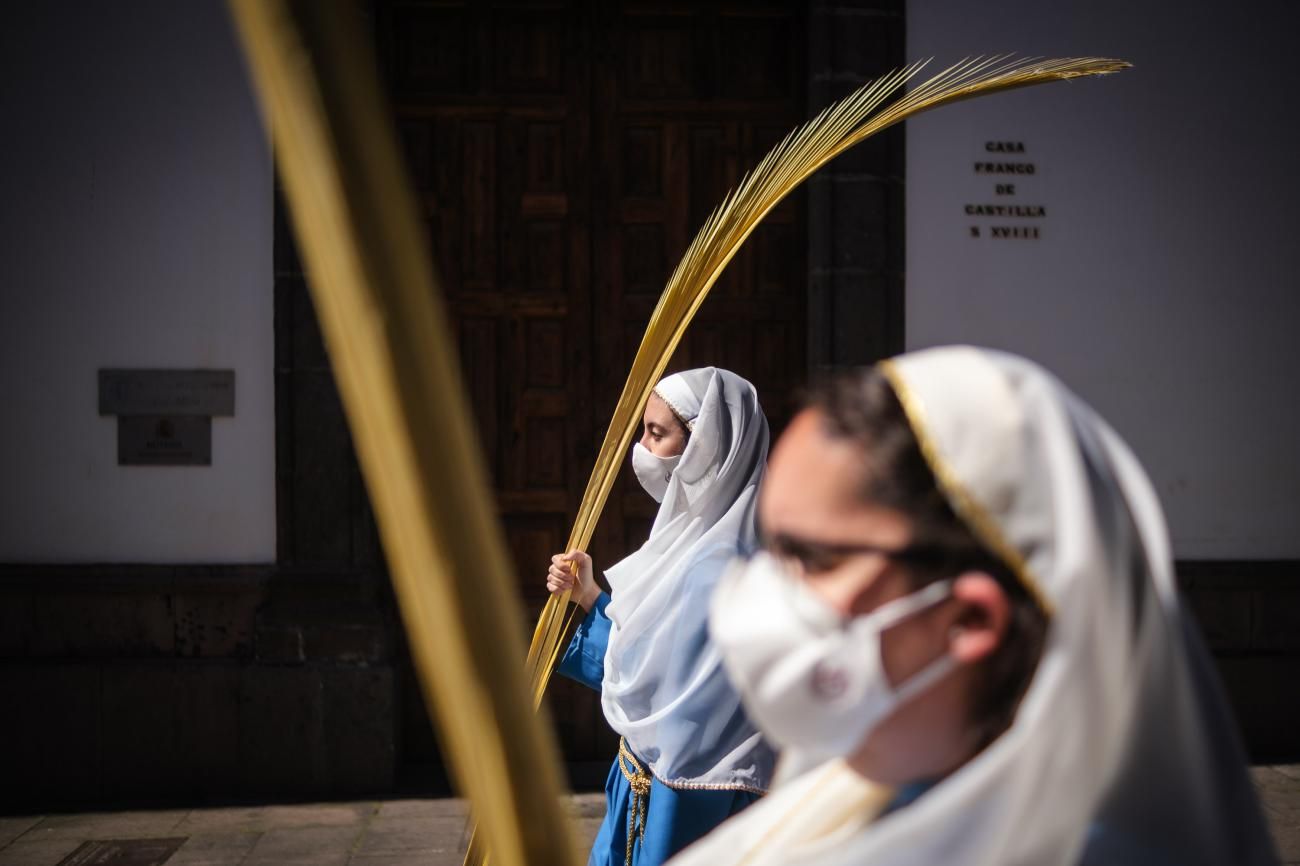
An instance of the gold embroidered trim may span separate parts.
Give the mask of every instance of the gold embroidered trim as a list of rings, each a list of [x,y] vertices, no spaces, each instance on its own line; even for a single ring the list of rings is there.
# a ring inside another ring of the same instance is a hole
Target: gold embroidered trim
[[[890,359],[878,362],[878,367],[893,387],[920,447],[922,454],[955,511],[983,543],[1003,560],[1048,617],[1054,616],[1054,607],[1032,574],[1023,556],[1006,538],[994,519],[962,483],[940,452],[936,444],[929,434],[921,401],[909,387],[895,364]]]
[[[741,791],[762,796],[767,794],[767,789],[740,783],[710,783],[683,781],[669,782],[654,774],[654,779],[667,787],[679,790],[705,790],[728,791]]]
[[[683,781],[668,781],[654,773],[654,769],[647,766],[646,771],[651,775],[653,779],[666,787],[679,790],[741,791],[761,796],[768,794],[766,788],[738,783],[714,783]],[[620,754],[626,749],[625,741],[621,739],[620,744]],[[635,762],[635,757],[628,748],[627,755]]]
[[[677,419],[689,432],[693,432],[694,423],[694,419],[688,421],[682,411],[662,394],[657,387],[651,390],[657,396],[666,404],[672,413]]]

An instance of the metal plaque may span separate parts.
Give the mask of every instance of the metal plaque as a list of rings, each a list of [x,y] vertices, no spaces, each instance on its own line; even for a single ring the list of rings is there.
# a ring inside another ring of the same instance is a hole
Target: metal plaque
[[[235,404],[235,375],[233,370],[100,369],[99,374],[99,415],[148,415],[233,416]]]
[[[211,465],[211,418],[203,415],[127,415],[118,417],[118,464],[152,466],[179,465]]]
[[[85,842],[60,862],[58,866],[125,866],[161,866],[186,842],[188,837],[173,837],[169,838],[138,839],[92,840]]]

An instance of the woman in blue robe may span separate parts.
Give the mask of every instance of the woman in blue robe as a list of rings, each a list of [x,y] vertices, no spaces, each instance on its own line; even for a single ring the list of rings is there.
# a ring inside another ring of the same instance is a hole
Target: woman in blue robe
[[[754,508],[767,457],[769,431],[752,384],[728,371],[708,368],[676,374],[659,382],[646,407],[641,440],[634,446],[632,465],[640,483],[661,504],[646,544],[605,572],[613,595],[602,592],[595,581],[590,557],[578,550],[553,557],[547,583],[552,593],[572,588],[574,601],[588,610],[559,664],[559,672],[600,691],[605,718],[622,739],[606,783],[607,812],[588,861],[591,866],[656,866],[761,796],[770,781],[774,755],[745,714],[706,632],[711,589],[733,557],[755,548]]]

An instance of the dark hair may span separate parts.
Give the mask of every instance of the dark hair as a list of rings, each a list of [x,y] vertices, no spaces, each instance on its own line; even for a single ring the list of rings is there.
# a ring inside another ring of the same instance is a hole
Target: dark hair
[[[1003,643],[983,662],[970,698],[971,717],[977,728],[977,749],[984,748],[1010,726],[1042,653],[1048,622],[1045,612],[1009,566],[985,546],[954,511],[926,461],[892,385],[876,367],[835,373],[812,388],[804,402],[821,413],[829,436],[854,442],[864,453],[862,499],[903,513],[913,524],[912,548],[925,554],[900,562],[917,587],[970,570],[983,571],[996,580],[1008,598],[1012,609]]]

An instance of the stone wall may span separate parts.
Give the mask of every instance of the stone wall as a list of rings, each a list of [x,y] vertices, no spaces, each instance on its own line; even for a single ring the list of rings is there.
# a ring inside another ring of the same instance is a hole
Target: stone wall
[[[0,716],[0,801],[10,810],[97,803],[218,801],[234,797],[278,798],[323,797],[392,791],[395,761],[394,678],[388,629],[347,575],[293,576],[259,568],[127,567],[79,568],[5,566],[0,571],[0,688],[8,708]]]
[[[1300,563],[1289,561],[1179,563],[1178,571],[1188,607],[1199,624],[1216,661],[1252,760],[1257,764],[1300,761],[1300,628]]]

